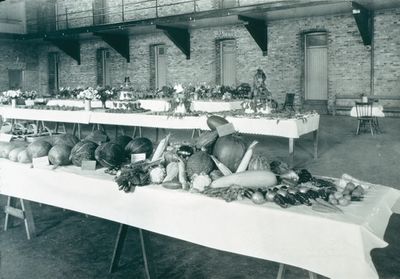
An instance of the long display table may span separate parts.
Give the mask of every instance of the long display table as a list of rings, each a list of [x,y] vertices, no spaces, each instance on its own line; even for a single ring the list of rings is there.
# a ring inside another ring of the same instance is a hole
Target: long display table
[[[389,187],[374,185],[368,190],[362,202],[354,202],[347,207],[343,207],[344,214],[319,213],[306,206],[299,206],[283,209],[272,203],[257,205],[248,200],[228,203],[222,200],[180,190],[168,190],[160,186],[137,187],[134,193],[126,193],[119,191],[111,176],[106,175],[102,169],[92,173],[82,171],[75,167],[61,167],[55,170],[30,168],[29,166],[0,159],[0,194],[11,196],[64,208],[110,220],[220,250],[297,266],[331,278],[379,278],[370,256],[370,251],[375,248],[381,248],[387,245],[383,238],[393,206],[400,197],[399,191]]]
[[[208,130],[206,115],[200,116],[170,117],[171,116],[140,113],[111,113],[91,111],[68,111],[46,110],[0,107],[0,115],[4,118],[8,119],[35,120],[70,123],[93,124],[98,124],[147,127],[152,128],[179,129],[189,129]],[[289,162],[292,166],[294,158],[294,140],[299,138],[304,135],[312,132],[314,143],[314,158],[317,158],[318,150],[318,133],[320,116],[316,113],[307,115],[302,119],[293,118],[289,119],[269,118],[233,117],[227,117],[227,120],[232,123],[236,130],[240,133],[284,137],[289,139]]]

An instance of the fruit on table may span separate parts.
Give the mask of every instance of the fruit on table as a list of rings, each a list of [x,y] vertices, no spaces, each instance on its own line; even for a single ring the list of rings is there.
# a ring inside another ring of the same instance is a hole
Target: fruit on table
[[[91,141],[85,140],[82,141],[78,143],[72,148],[70,158],[73,164],[77,166],[81,166],[83,160],[95,160],[95,151],[98,146],[99,145]]]
[[[226,119],[220,116],[214,115],[212,115],[207,118],[207,123],[208,127],[212,130],[215,130],[216,128],[216,127],[230,123],[226,120]]]
[[[132,154],[137,154],[144,153],[146,154],[146,158],[149,158],[153,151],[153,145],[150,139],[143,137],[138,137],[140,138],[135,138],[128,143],[125,148],[125,152],[130,156]]]
[[[201,134],[196,140],[195,146],[199,149],[206,148],[207,148],[213,145],[217,139],[218,137],[218,133],[215,129],[214,131],[206,131]]]
[[[214,146],[213,150],[213,154],[216,158],[233,172],[235,172],[237,169],[246,151],[246,146],[243,140],[239,136],[235,135],[229,135],[218,138]]]
[[[150,170],[150,179],[151,183],[158,184],[162,183],[166,175],[166,171],[164,167],[160,166],[158,166]]]
[[[198,174],[202,173],[209,174],[214,168],[214,163],[210,157],[210,155],[204,151],[198,151],[188,158],[187,162],[186,163],[186,167],[187,177],[191,178],[194,174]]]
[[[257,156],[253,156],[250,161],[248,166],[248,170],[270,170],[270,166],[266,157],[261,155],[255,155]]]
[[[32,159],[30,154],[29,153],[27,149],[24,149],[24,150],[18,153],[18,162],[21,163],[32,163]]]
[[[57,144],[59,145],[54,145],[50,150],[48,154],[48,157],[49,161],[52,165],[59,166],[67,165],[71,164],[70,155],[72,148],[71,146],[67,145]]]
[[[59,134],[61,135],[56,135],[52,137],[52,145],[66,145],[71,147],[71,148],[76,145],[79,141],[79,140],[76,136],[69,134]]]
[[[10,160],[16,162],[18,161],[18,154],[22,151],[26,149],[26,147],[22,146],[20,147],[14,148],[14,149],[10,151],[8,158]]]
[[[118,144],[111,142],[107,142],[98,146],[95,151],[95,159],[104,167],[109,168],[113,168],[118,167],[124,162],[126,157],[125,154],[124,149]]]
[[[101,130],[93,130],[89,135],[85,137],[85,140],[94,142],[94,143],[98,144],[98,145],[102,143],[110,141],[109,140],[109,138],[105,132]]]
[[[49,142],[42,140],[37,140],[39,141],[32,142],[32,143],[28,145],[27,150],[31,158],[36,158],[46,156],[48,155],[48,153],[52,146]]]
[[[226,176],[221,177],[217,179],[212,182],[211,187],[217,188],[220,187],[227,187],[233,185],[239,185],[239,186],[252,188],[253,187],[259,188],[260,187],[268,187],[273,186],[277,184],[277,179],[274,173],[266,170],[262,170],[260,171],[247,171],[238,173],[234,173]]]
[[[256,204],[262,204],[266,202],[266,201],[263,194],[259,191],[255,191],[252,195],[251,198],[252,202]]]

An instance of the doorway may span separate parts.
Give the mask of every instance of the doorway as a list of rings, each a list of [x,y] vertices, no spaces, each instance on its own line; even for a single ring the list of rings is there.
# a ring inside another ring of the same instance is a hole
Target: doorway
[[[327,67],[328,63],[327,44],[327,36],[325,32],[320,32],[314,33],[305,34],[305,101],[327,101],[328,97],[328,74]]]
[[[14,89],[12,90],[18,89],[22,89],[23,87],[24,80],[23,74],[23,70],[19,69],[10,69],[8,70],[9,84],[9,89]]]
[[[220,66],[221,64],[220,74],[221,80],[220,78],[221,85],[236,86],[236,44],[235,40],[224,40],[220,42]]]

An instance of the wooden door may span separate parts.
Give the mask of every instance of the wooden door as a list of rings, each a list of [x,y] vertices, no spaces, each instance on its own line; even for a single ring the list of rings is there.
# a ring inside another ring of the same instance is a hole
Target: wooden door
[[[166,47],[163,45],[158,45],[154,47],[155,53],[155,74],[156,88],[160,89],[167,84],[167,66]]]
[[[48,56],[48,86],[49,94],[54,95],[58,93],[59,85],[59,54],[57,53],[49,53]]]
[[[220,72],[221,80],[221,84],[224,85],[235,86],[236,84],[236,45],[234,40],[225,40],[227,41],[222,41],[220,46],[221,62],[221,74]]]
[[[328,77],[327,68],[328,58],[327,54],[326,33],[316,33],[314,34],[307,34],[306,37],[305,64],[305,96],[306,100],[327,100],[328,92]]]
[[[96,56],[97,60],[97,85],[102,86],[111,86],[111,58],[110,51],[106,49],[98,49],[97,52]]]
[[[23,87],[23,70],[19,69],[10,69],[8,70],[9,84],[9,88],[12,89],[22,89]]]

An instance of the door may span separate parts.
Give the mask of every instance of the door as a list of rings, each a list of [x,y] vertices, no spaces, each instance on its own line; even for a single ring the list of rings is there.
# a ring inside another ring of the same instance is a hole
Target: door
[[[220,72],[221,80],[221,85],[234,86],[236,85],[236,45],[234,40],[228,40],[224,41],[221,41],[220,47],[221,59],[221,74]]]
[[[9,88],[12,89],[22,89],[23,87],[23,71],[20,69],[10,69],[8,70],[9,84]]]
[[[328,92],[328,84],[327,65],[328,61],[327,50],[327,38],[326,33],[313,33],[309,34],[306,34],[305,40],[306,44],[305,51],[305,100],[327,100]]]
[[[48,87],[50,95],[54,95],[58,93],[59,85],[59,54],[57,53],[49,53],[48,56]]]
[[[163,45],[158,45],[154,47],[155,55],[155,76],[156,88],[160,89],[167,84],[167,66],[166,47]]]
[[[93,0],[93,24],[96,25],[108,23],[106,21],[107,12],[107,9],[106,0]]]
[[[110,64],[111,66],[110,60],[111,58],[110,51],[106,49],[98,49],[97,52],[97,85],[102,86],[111,86],[111,69]]]

